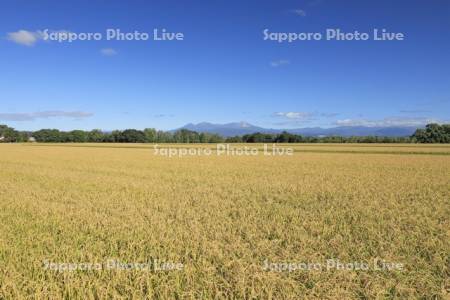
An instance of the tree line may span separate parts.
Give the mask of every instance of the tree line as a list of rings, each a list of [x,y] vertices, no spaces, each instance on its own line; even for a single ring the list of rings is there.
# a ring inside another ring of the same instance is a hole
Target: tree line
[[[148,128],[143,130],[130,129],[122,130],[115,130],[111,132],[104,132],[98,129],[87,131],[80,130],[66,131],[60,131],[56,129],[43,129],[33,132],[19,131],[5,125],[0,125],[0,142],[25,142],[29,141],[59,143],[83,143],[87,142],[96,143],[224,143],[222,142],[231,143],[450,143],[450,124],[438,125],[440,124],[429,124],[423,129],[417,129],[412,136],[406,137],[364,136],[353,136],[349,137],[337,136],[315,137],[305,136],[289,133],[285,131],[277,134],[257,133],[231,137],[223,137],[217,134],[205,133],[201,133],[185,129],[183,129],[173,132],[157,130],[152,128]]]
[[[87,131],[80,130],[66,131],[61,131],[57,129],[42,129],[34,132],[18,131],[5,125],[0,125],[0,136],[3,142],[26,142],[32,140],[37,142],[60,143],[83,143],[87,142],[94,143],[219,143],[224,141],[224,138],[216,134],[200,133],[184,129],[174,132],[163,131],[150,128],[142,130],[131,129],[121,130],[115,130],[111,132],[104,132],[98,129]]]

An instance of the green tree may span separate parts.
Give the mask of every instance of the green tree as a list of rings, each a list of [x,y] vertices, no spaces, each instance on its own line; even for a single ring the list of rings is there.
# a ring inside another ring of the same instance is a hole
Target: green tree
[[[67,133],[67,134],[69,142],[82,143],[87,142],[88,140],[88,133],[84,131],[80,130],[74,130]]]
[[[42,129],[33,133],[33,137],[39,142],[52,142],[54,143],[63,142],[63,137],[60,131],[56,129]]]
[[[5,125],[0,125],[0,137],[2,137],[1,143],[2,142],[16,142],[20,141],[20,136],[19,132],[12,128]]]
[[[421,143],[450,143],[450,124],[445,124],[441,125],[433,123],[426,125],[425,129],[417,129],[411,137],[414,141]]]
[[[88,141],[94,143],[98,143],[103,141],[103,138],[104,136],[102,131],[98,129],[94,129],[90,131],[87,136]]]
[[[121,135],[120,142],[129,143],[144,143],[145,141],[145,135],[143,131],[132,129],[126,129],[128,130],[124,130]]]
[[[149,143],[153,143],[157,141],[157,133],[155,129],[153,128],[145,128],[144,131],[145,138],[145,142]]]

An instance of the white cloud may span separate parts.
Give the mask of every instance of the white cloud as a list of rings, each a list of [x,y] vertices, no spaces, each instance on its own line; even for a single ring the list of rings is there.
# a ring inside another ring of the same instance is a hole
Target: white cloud
[[[38,41],[43,39],[43,35],[41,31],[35,31],[35,32],[24,30],[20,30],[16,32],[9,32],[7,35],[7,39],[18,44],[26,46],[32,46]]]
[[[118,54],[119,53],[115,50],[111,48],[104,48],[100,50],[100,52],[102,55],[109,56],[113,56]]]
[[[72,32],[65,30],[49,30],[47,29],[43,31],[39,30],[35,31],[20,30],[15,32],[11,32],[7,34],[7,39],[18,44],[29,46],[34,46],[37,42],[42,41],[50,42],[51,41],[65,41],[68,39],[68,35],[72,34]]]
[[[295,112],[292,111],[288,112],[279,112],[275,113],[276,116],[281,117],[282,117],[293,120],[308,120],[312,118],[313,116],[313,114],[312,113],[304,112]]]
[[[67,118],[77,119],[86,118],[93,116],[93,113],[78,111],[40,111],[42,112],[20,113],[0,113],[0,120],[13,121],[33,121],[37,119],[44,119],[60,117]]]
[[[290,112],[277,112],[272,115],[276,117],[282,121],[273,124],[278,125],[297,125],[307,123],[309,123],[320,120],[333,118],[340,114],[334,112],[328,113],[323,113],[315,111],[316,112],[296,112],[292,111]]]
[[[293,13],[299,16],[304,17],[306,16],[306,11],[301,9],[296,9],[292,10]]]
[[[269,64],[273,67],[278,67],[290,64],[290,61],[288,60],[276,60],[278,61],[273,61]]]
[[[337,120],[334,125],[343,126],[354,126],[377,127],[392,127],[409,126],[413,127],[418,126],[422,126],[431,123],[445,123],[445,121],[437,120],[439,119],[420,117],[414,118],[390,117],[389,118],[385,118],[381,120],[356,119],[349,119]]]

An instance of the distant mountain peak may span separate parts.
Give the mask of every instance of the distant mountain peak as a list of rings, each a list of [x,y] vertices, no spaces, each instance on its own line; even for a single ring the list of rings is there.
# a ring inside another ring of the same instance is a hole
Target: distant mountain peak
[[[401,127],[397,126],[393,127],[376,127],[354,126],[341,126],[330,128],[313,127],[309,128],[283,129],[269,129],[256,126],[244,121],[221,124],[217,124],[206,122],[201,122],[196,124],[192,123],[187,124],[179,129],[186,129],[199,132],[218,134],[226,137],[256,133],[257,132],[275,134],[285,131],[290,133],[303,135],[306,136],[370,136],[389,136],[393,137],[408,136],[412,135],[417,128],[415,127]]]

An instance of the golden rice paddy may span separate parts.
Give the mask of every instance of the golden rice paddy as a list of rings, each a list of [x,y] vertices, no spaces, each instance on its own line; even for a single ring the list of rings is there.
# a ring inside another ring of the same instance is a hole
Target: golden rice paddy
[[[448,299],[450,292],[450,145],[362,145],[300,144],[279,146],[293,148],[293,156],[242,156],[222,155],[171,157],[155,154],[152,145],[98,144],[0,144],[0,299],[320,299]],[[189,147],[184,145],[158,145],[162,147]],[[215,145],[190,145],[190,147],[211,147]],[[246,145],[262,149],[263,145]]]

